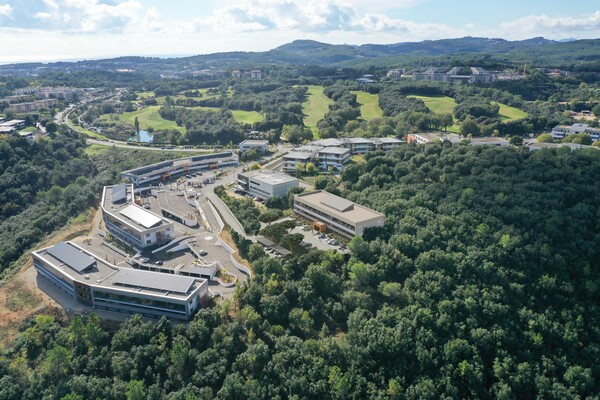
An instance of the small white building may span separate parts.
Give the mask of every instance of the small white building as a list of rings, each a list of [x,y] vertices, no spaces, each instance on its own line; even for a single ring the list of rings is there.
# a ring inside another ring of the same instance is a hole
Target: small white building
[[[325,147],[318,151],[318,162],[320,168],[326,170],[330,167],[336,170],[342,170],[347,162],[349,161],[351,152],[349,148],[337,147]]]
[[[284,197],[292,187],[299,187],[299,180],[286,174],[275,172],[252,171],[238,174],[237,183],[243,188],[245,192],[253,196],[263,199]]]
[[[252,140],[248,139],[243,141],[239,144],[239,152],[242,153],[245,151],[253,149],[257,149],[260,153],[265,154],[268,150],[269,141],[267,140]]]

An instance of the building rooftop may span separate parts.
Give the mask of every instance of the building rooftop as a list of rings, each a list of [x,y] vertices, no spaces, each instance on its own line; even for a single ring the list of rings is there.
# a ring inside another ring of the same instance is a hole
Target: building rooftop
[[[353,223],[357,223],[383,217],[383,214],[371,209],[325,191],[316,191],[297,195],[294,197],[311,206],[336,218]]]
[[[205,154],[203,155],[188,157],[172,160],[157,163],[122,172],[122,175],[134,175],[138,176],[151,174],[161,171],[167,171],[171,168],[177,165],[188,164],[192,164],[192,163],[205,160],[227,158],[237,158],[237,156],[228,151],[226,152]]]
[[[344,142],[344,141],[339,139],[333,138],[329,138],[325,139],[321,139],[310,142],[310,145],[316,146],[329,147],[338,147],[343,146]]]
[[[250,178],[256,181],[263,182],[270,185],[275,185],[285,183],[298,182],[299,180],[286,174],[275,172],[262,172],[252,176]]]
[[[71,242],[61,242],[56,245],[35,251],[33,253],[53,266],[68,279],[83,282],[87,285],[114,289],[144,294],[160,295],[169,298],[186,299],[203,283],[201,278],[194,278],[157,272],[145,271],[114,265],[89,251]],[[90,265],[84,268],[90,261]]]
[[[259,146],[268,145],[269,141],[267,140],[261,140],[247,139],[241,142],[240,141],[240,145],[255,145]]]
[[[138,231],[143,231],[162,224],[171,224],[171,222],[156,214],[133,203],[134,194],[132,184],[124,185],[108,186],[104,187],[102,199],[102,208],[114,217],[126,223]]]
[[[399,139],[392,137],[383,137],[379,138],[373,138],[374,143],[391,144],[399,144],[403,143],[403,141]]]
[[[292,159],[307,160],[312,158],[313,157],[313,153],[309,152],[297,151],[292,151],[283,156],[285,157],[284,158]]]
[[[336,154],[341,155],[350,153],[350,149],[349,148],[335,147],[326,147],[320,150],[319,149],[319,154]]]

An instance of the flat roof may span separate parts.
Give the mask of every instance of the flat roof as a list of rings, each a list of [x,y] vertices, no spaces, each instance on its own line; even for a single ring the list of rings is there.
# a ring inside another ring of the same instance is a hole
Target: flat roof
[[[162,222],[162,219],[158,217],[144,209],[134,205],[129,205],[121,210],[120,214],[130,219],[146,228],[150,228],[156,226]]]
[[[240,145],[246,144],[251,145],[268,145],[269,141],[267,140],[254,140],[248,139],[241,142],[240,141]]]
[[[326,147],[320,150],[319,149],[319,153],[333,154],[345,154],[350,152],[350,149],[346,148],[338,147]]]
[[[399,139],[392,137],[383,137],[379,138],[373,138],[373,139],[375,142],[391,144],[393,143],[397,143],[398,144],[403,143],[403,141]]]
[[[314,145],[326,147],[338,147],[343,145],[344,141],[339,139],[333,138],[329,138],[325,139],[321,139],[314,141],[310,142],[311,145]]]
[[[306,193],[295,195],[295,199],[299,200],[314,208],[337,218],[355,223],[366,221],[385,216],[383,214],[371,209],[325,191],[318,190],[313,192]]]
[[[215,159],[229,158],[230,157],[236,158],[238,157],[231,152],[228,151],[224,152],[207,154],[190,157],[186,157],[152,164],[122,172],[121,175],[143,175],[150,174],[158,170],[171,167],[185,163],[190,163]]]
[[[195,282],[194,278],[155,272],[135,270],[133,269],[120,269],[111,280],[114,285],[124,286],[132,288],[138,288],[183,294],[186,294],[191,289]]]
[[[127,187],[125,184],[121,184],[113,187],[112,193],[111,200],[113,204],[118,203],[125,202],[127,199]]]
[[[308,152],[294,151],[292,151],[283,156],[285,157],[284,158],[300,159],[304,160],[309,159],[313,157],[313,154]]]
[[[64,242],[59,242],[59,243],[47,249],[47,252],[55,258],[77,272],[80,273],[93,266],[96,262],[93,258],[74,247]]]
[[[299,180],[286,174],[275,172],[265,173],[267,172],[263,172],[250,177],[250,179],[265,183],[270,185],[274,185],[286,183],[299,182]]]

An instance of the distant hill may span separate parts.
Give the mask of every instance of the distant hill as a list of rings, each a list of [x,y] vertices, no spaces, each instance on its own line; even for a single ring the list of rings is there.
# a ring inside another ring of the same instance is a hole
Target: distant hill
[[[391,44],[337,45],[310,40],[297,40],[265,52],[227,52],[178,58],[138,57],[122,57],[111,59],[52,63],[48,64],[32,63],[0,66],[0,72],[10,70],[55,69],[108,70],[122,68],[133,68],[139,71],[155,72],[174,71],[185,71],[204,68],[230,69],[235,68],[250,68],[262,65],[283,65],[283,64],[358,67],[398,65],[430,61],[436,57],[442,57],[441,63],[448,62],[443,58],[454,57],[462,57],[469,62],[483,58],[492,59],[496,62],[526,61],[541,66],[574,66],[582,63],[597,64],[600,57],[600,39],[584,40],[554,41],[539,37],[523,40],[513,41],[497,38],[462,37],[453,39],[427,40],[419,42],[407,42]]]

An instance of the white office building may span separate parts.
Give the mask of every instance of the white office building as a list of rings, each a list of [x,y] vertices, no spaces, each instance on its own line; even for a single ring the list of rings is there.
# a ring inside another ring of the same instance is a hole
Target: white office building
[[[284,197],[292,187],[299,187],[299,180],[286,174],[275,172],[252,171],[238,174],[238,183],[243,189],[247,193],[251,195],[262,199],[266,199],[274,197]]]
[[[174,223],[134,203],[134,198],[133,185],[123,185],[109,186],[104,188],[101,204],[103,219],[106,230],[114,236],[125,243],[139,250],[165,244],[174,238]]]
[[[264,154],[268,151],[268,147],[269,143],[268,140],[254,140],[249,139],[242,141],[239,145],[239,152],[242,153],[248,150],[255,149],[259,152],[263,154]]]

